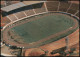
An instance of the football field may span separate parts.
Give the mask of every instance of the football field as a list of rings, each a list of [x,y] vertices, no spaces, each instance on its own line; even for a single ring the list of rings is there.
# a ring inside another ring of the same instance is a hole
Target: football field
[[[51,14],[44,16],[46,15],[39,16],[34,17],[37,18],[38,17],[38,19],[28,22],[25,23],[14,27],[10,30],[14,30],[16,34],[17,34],[24,39],[24,42],[29,43],[35,42],[43,39],[50,36],[51,35],[64,31],[74,26],[75,23],[74,22],[72,19],[72,17],[62,14],[59,14],[55,13],[57,14],[53,13],[55,14]],[[30,20],[33,19],[32,17]],[[55,39],[57,39],[56,37]],[[66,35],[67,35],[67,34],[66,33]]]

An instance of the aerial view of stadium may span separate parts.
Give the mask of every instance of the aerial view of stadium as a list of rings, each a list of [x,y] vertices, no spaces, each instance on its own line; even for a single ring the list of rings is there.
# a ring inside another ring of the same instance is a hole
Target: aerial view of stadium
[[[27,1],[21,0],[15,1],[11,1],[3,0],[5,1],[1,1],[1,9],[0,13],[1,17],[1,27],[0,25],[1,33],[1,42],[0,40],[1,54],[3,56],[45,56],[43,57],[48,56],[79,56],[79,20],[80,22],[79,15],[79,1],[75,1],[61,0],[40,0],[35,1],[25,0]]]

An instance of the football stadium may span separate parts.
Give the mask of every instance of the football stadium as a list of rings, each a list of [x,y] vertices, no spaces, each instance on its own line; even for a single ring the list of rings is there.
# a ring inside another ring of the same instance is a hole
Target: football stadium
[[[80,1],[70,1],[66,0],[60,1],[61,0],[53,1],[43,0],[45,1],[7,1],[6,6],[4,6],[5,2],[6,1],[2,1],[1,14],[1,44],[2,42],[1,47],[1,55],[8,56],[70,56],[75,54],[73,53],[75,53],[79,54],[78,50],[79,46],[78,47],[79,41],[79,4],[78,2]]]

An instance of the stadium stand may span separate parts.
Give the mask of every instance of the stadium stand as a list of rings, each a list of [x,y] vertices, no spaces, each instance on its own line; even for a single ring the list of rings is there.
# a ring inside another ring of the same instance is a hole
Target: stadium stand
[[[46,10],[43,2],[42,4],[41,2],[40,7],[41,5],[41,10],[42,12],[46,12]]]
[[[7,24],[4,23],[1,23],[1,27],[3,27]],[[2,29],[3,28],[1,28],[1,29]]]
[[[75,11],[76,13],[78,9],[79,11],[79,5],[77,4],[72,3],[72,4],[69,10],[68,9],[68,13],[75,14]]]
[[[21,18],[26,17],[26,16],[22,10],[21,8],[8,12],[6,12],[6,16],[7,16],[13,21],[14,21]]]
[[[46,12],[45,6],[44,3],[39,4],[42,6],[41,10],[43,11],[41,12]]]
[[[59,11],[66,12],[70,5],[70,3],[64,2],[63,1],[61,2],[60,3]]]
[[[28,17],[29,16],[35,14],[31,5],[23,8],[26,9],[24,11]]]
[[[10,21],[7,17],[3,17],[1,20],[1,23],[7,24],[11,22]]]
[[[4,12],[3,10],[2,14],[3,12],[3,17],[7,17],[10,21],[14,21],[18,19],[11,13],[14,11],[8,12]]]
[[[18,17],[18,19],[26,17],[24,13],[22,12],[18,12],[14,14]]]
[[[46,12],[46,11],[45,7],[43,3],[38,3],[40,4],[35,4],[31,6],[34,8],[34,9],[36,13],[39,13]]]
[[[50,11],[57,11],[59,2],[57,1],[52,1],[54,2],[50,1],[52,2],[46,2],[46,4],[49,12]]]
[[[12,14],[11,15],[7,15],[12,19],[10,20],[14,21],[18,19]]]

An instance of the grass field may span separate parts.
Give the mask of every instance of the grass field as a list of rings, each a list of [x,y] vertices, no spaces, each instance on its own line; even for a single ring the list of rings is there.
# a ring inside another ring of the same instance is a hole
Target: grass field
[[[71,27],[73,27],[74,23],[75,22],[71,19],[72,17],[66,15],[60,14],[51,14],[43,17],[39,16],[38,16],[35,18],[39,17],[41,17],[37,19],[33,21],[32,21],[19,25],[12,28],[11,30],[14,30],[16,33],[17,34],[23,38],[24,40],[24,42],[29,43],[35,42],[45,38],[56,33],[63,31]],[[32,17],[31,19],[33,19]],[[56,39],[57,39],[57,38],[56,37]]]

